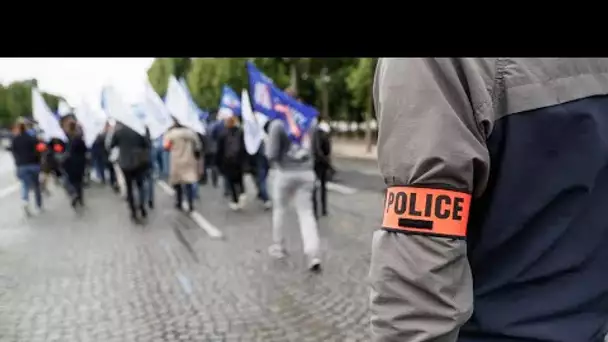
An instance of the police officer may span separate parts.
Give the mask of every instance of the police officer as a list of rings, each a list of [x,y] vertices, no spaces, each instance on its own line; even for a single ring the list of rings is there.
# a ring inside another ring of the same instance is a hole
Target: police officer
[[[596,58],[388,58],[379,60],[374,81],[374,98],[379,121],[379,165],[387,186],[381,229],[374,232],[370,275],[371,279],[372,336],[374,341],[445,342],[551,341],[556,342],[601,341],[606,332],[608,317],[608,225],[604,215],[608,198],[608,59]]]

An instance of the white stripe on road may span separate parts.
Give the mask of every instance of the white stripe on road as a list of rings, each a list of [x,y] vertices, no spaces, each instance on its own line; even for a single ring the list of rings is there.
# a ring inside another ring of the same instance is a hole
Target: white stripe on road
[[[337,192],[344,195],[351,195],[357,193],[357,189],[344,185],[332,182],[327,182],[327,190]]]
[[[12,185],[2,189],[0,189],[0,199],[1,199],[8,196],[12,194],[18,190],[20,186],[20,184],[16,183]]]
[[[212,224],[199,213],[195,211],[190,213],[190,218],[202,229],[212,238],[222,238],[223,234],[219,229]],[[172,196],[176,195],[174,189],[168,185],[165,181],[160,180],[156,182],[168,195]],[[182,207],[187,210],[187,204],[182,202]]]

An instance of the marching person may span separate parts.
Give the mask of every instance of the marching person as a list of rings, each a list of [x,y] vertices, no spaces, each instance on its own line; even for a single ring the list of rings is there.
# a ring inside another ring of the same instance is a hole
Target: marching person
[[[140,219],[147,219],[147,211],[145,207],[146,193],[144,186],[146,174],[151,166],[151,155],[149,141],[143,136],[124,124],[120,124],[113,133],[110,148],[118,147],[119,152],[118,161],[121,171],[124,176],[127,200],[131,219],[135,222],[140,222]],[[137,187],[138,194],[136,203],[133,192],[135,187]],[[138,211],[141,216],[138,215]]]
[[[274,244],[268,249],[271,256],[279,259],[285,257],[286,253],[283,233],[287,220],[287,207],[293,202],[297,214],[301,232],[304,252],[307,258],[307,266],[312,271],[321,271],[321,266],[318,230],[313,211],[311,197],[313,192],[315,177],[313,170],[313,160],[310,149],[305,146],[297,144],[290,139],[288,132],[298,137],[303,134],[293,119],[289,110],[284,107],[284,114],[287,120],[288,124],[278,119],[271,120],[265,125],[265,129],[268,133],[268,144],[266,148],[267,157],[270,163],[276,165],[276,172],[273,187],[272,197],[273,203],[272,219]]]
[[[233,114],[225,119],[225,126],[219,139],[217,153],[218,161],[218,166],[222,174],[227,181],[231,196],[229,206],[233,210],[237,210],[243,207],[245,199],[245,191],[243,183],[244,170],[243,169],[247,154],[245,149],[243,137],[243,132],[237,124],[237,119]]]
[[[370,275],[371,280],[372,340],[379,342],[405,341],[430,342],[550,341],[554,342],[603,341],[608,328],[608,276],[608,225],[604,214],[608,200],[608,76],[608,58],[381,58],[376,69],[373,94],[379,122],[378,161],[387,187],[382,224],[373,236]]]
[[[66,156],[63,162],[63,168],[65,171],[67,178],[68,191],[71,196],[71,204],[73,208],[84,206],[83,193],[83,187],[87,158],[86,159],[87,148],[85,143],[75,121],[71,120],[66,122],[66,131],[68,138],[68,142],[66,146]]]
[[[192,130],[181,125],[179,122],[175,121],[174,125],[164,134],[164,148],[170,152],[169,183],[173,186],[176,196],[175,208],[182,211],[183,192],[185,190],[188,203],[188,212],[194,211],[194,183],[197,183],[199,179],[199,165],[197,159],[196,151],[201,151],[202,147],[198,135]]]
[[[321,216],[327,216],[327,185],[328,177],[331,167],[331,143],[329,135],[330,127],[326,121],[321,120],[317,126],[313,129],[311,148],[314,155],[314,169],[318,186],[316,186],[313,195],[313,205],[315,217],[318,217],[318,195],[320,192]]]
[[[40,156],[47,148],[45,144],[41,142],[33,135],[28,132],[28,128],[26,122],[23,118],[19,118],[13,130],[13,137],[11,143],[11,152],[13,156],[16,167],[16,173],[21,185],[21,195],[23,210],[28,217],[31,214],[29,202],[29,191],[33,190],[35,198],[35,204],[38,211],[42,211],[42,201],[41,190],[39,181],[40,169]]]

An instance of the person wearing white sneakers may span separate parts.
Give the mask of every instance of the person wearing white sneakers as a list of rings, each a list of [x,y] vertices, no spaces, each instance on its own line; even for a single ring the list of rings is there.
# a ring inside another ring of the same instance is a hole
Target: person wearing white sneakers
[[[316,272],[321,270],[321,266],[318,230],[317,223],[314,216],[311,198],[314,189],[315,175],[313,169],[313,158],[309,147],[304,143],[300,145],[291,141],[288,134],[288,129],[295,134],[300,135],[301,133],[287,110],[286,115],[289,125],[284,124],[281,120],[276,119],[266,123],[265,129],[268,133],[268,143],[266,147],[266,154],[270,163],[275,166],[276,171],[272,186],[273,212],[272,210],[273,240],[274,244],[269,249],[269,254],[273,257],[280,259],[286,256],[283,233],[287,218],[287,207],[293,200],[297,214],[301,232],[304,252],[307,258],[307,265],[310,270]]]
[[[243,184],[243,169],[246,158],[246,152],[243,139],[243,131],[237,124],[236,116],[232,115],[225,118],[225,127],[218,141],[218,148],[217,150],[219,163],[218,164],[222,174],[228,183],[231,199],[229,206],[232,210],[238,210],[243,208],[246,199],[245,194],[245,190]]]

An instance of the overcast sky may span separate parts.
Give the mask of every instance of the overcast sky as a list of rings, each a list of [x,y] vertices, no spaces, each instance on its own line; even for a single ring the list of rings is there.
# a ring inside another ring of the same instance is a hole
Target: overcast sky
[[[6,86],[12,81],[37,78],[40,90],[64,97],[72,107],[76,106],[84,99],[94,106],[99,107],[101,89],[105,84],[110,84],[116,87],[123,95],[124,100],[130,103],[136,103],[143,92],[143,86],[147,76],[146,72],[155,58],[0,58],[0,82]]]

